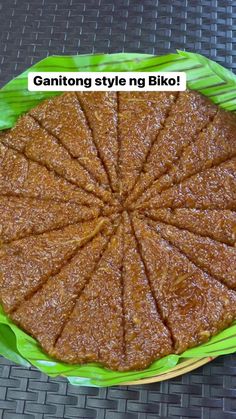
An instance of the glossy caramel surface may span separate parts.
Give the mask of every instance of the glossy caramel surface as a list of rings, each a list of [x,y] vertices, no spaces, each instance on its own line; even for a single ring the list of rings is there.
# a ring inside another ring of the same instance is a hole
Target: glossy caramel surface
[[[221,110],[198,93],[188,90],[180,93],[154,92],[88,92],[66,93],[43,102],[19,119],[15,127],[0,136],[0,302],[12,320],[36,339],[45,351],[55,358],[70,363],[98,362],[108,368],[123,371],[147,368],[153,361],[172,353],[178,353],[207,341],[210,337],[228,326],[236,317],[236,116]]]

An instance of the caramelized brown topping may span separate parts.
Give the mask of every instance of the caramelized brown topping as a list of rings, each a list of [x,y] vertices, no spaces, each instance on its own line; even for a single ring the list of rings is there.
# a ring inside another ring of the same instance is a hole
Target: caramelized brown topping
[[[192,91],[179,93],[153,92],[104,92],[66,93],[43,102],[19,119],[14,128],[0,135],[0,302],[10,318],[38,341],[44,350],[52,356],[69,363],[97,362],[111,369],[123,371],[146,368],[155,360],[171,353],[181,353],[186,349],[200,344],[230,324],[236,317],[236,115],[221,110],[200,94]]]

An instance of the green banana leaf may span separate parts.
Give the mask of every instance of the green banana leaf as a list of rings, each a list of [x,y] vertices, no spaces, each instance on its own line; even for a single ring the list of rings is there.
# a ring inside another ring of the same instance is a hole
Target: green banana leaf
[[[229,111],[236,111],[236,76],[218,64],[199,54],[177,51],[177,53],[159,57],[150,55],[130,53],[87,55],[77,56],[55,56],[49,57],[39,62],[11,81],[0,90],[0,130],[12,127],[20,115],[24,113],[46,98],[60,94],[59,92],[28,92],[27,87],[27,76],[30,71],[122,71],[186,71],[188,88],[198,91],[210,98],[216,104]],[[43,372],[51,376],[65,376],[73,385],[100,386],[110,386],[130,381],[136,381],[163,373],[174,367],[184,359],[189,358],[215,357],[236,352],[236,321],[228,328],[212,338],[206,343],[186,351],[180,355],[173,354],[156,361],[148,368],[142,371],[120,372],[114,372],[97,364],[71,365],[54,360],[43,352],[36,340],[27,334],[10,321],[0,305],[0,354],[12,361],[25,366],[33,365]]]

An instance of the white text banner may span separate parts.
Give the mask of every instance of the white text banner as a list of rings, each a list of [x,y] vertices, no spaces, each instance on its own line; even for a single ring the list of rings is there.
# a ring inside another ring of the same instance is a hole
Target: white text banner
[[[186,74],[183,72],[60,72],[30,72],[28,76],[28,90],[31,91],[111,91],[182,91],[186,90]]]

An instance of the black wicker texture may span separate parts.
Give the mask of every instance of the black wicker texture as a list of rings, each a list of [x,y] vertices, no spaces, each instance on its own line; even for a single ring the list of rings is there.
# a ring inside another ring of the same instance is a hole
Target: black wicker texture
[[[236,0],[89,0],[85,1],[67,0],[0,0],[0,29],[1,33],[0,46],[0,84],[3,84],[36,62],[48,55],[57,54],[78,54],[103,52],[108,53],[124,51],[129,52],[140,52],[154,54],[162,54],[179,49],[185,49],[190,51],[199,52],[215,60],[229,68],[236,70]]]
[[[0,0],[0,87],[34,63],[52,54],[71,54],[129,52],[140,52],[154,54],[165,54],[180,49],[201,53],[236,72],[236,0],[89,0],[85,1],[71,0]],[[0,419],[46,419],[59,418],[126,419],[176,418],[191,419],[236,419],[236,355],[229,355],[218,359],[193,372],[171,380],[143,386],[103,388],[75,387],[62,378],[51,379],[33,368],[29,369],[18,366],[0,357]]]
[[[76,387],[71,385],[63,378],[50,378],[34,369],[28,369],[15,365],[0,357],[0,419],[50,419],[54,418],[129,419],[173,418],[193,419],[236,419],[236,357],[228,355],[220,358],[190,373],[170,380],[152,384],[131,387],[123,386],[107,388]]]

